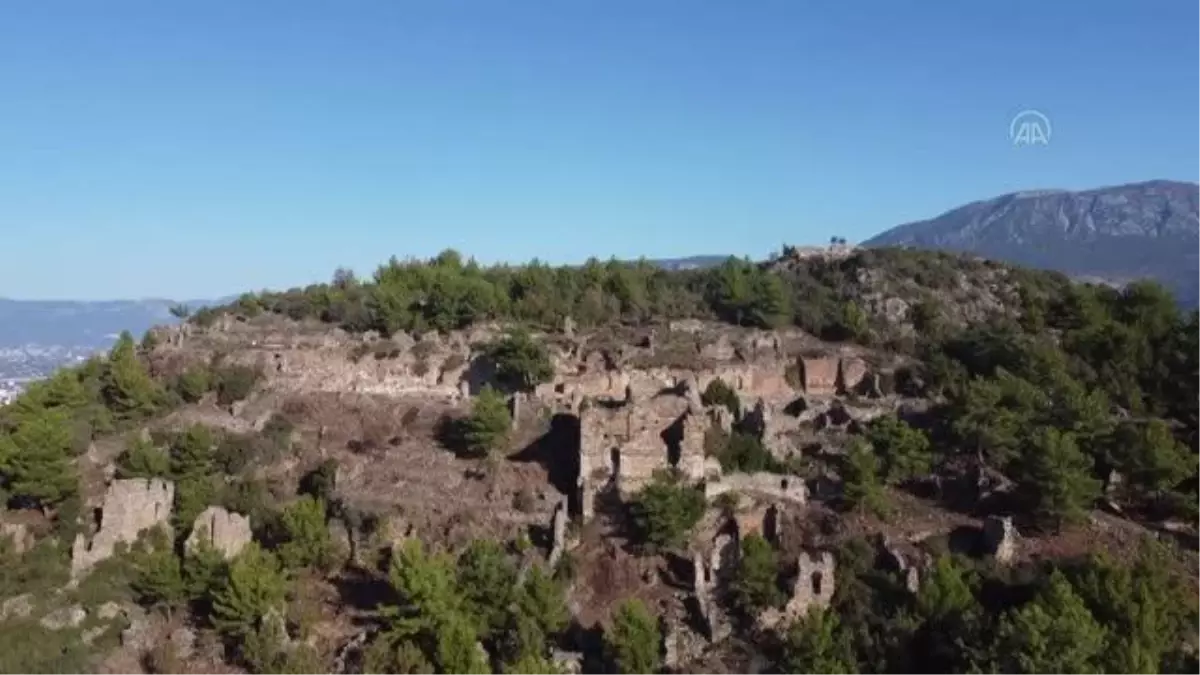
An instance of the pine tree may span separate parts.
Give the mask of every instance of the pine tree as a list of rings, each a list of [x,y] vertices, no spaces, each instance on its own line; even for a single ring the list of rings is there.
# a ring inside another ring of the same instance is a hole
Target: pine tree
[[[885,415],[869,422],[866,436],[873,449],[883,457],[883,474],[888,483],[895,484],[921,476],[929,472],[932,462],[931,446],[928,438],[922,431],[913,428],[895,415]]]
[[[1156,496],[1171,488],[1196,471],[1196,460],[1192,452],[1175,438],[1166,422],[1160,419],[1153,419],[1146,422],[1120,424],[1109,441],[1111,461],[1121,471],[1125,473],[1132,485]]]
[[[506,400],[499,392],[489,387],[485,387],[473,402],[471,414],[463,421],[463,437],[468,451],[474,456],[485,457],[502,451],[507,443],[511,425],[511,419]]]
[[[457,565],[458,586],[471,606],[467,613],[478,619],[477,628],[482,635],[489,635],[500,631],[504,626],[511,603],[517,590],[517,569],[500,544],[491,540],[479,539],[471,542],[459,557]]]
[[[879,461],[870,446],[860,440],[853,441],[844,456],[843,471],[843,497],[847,505],[856,509],[860,508],[881,514],[886,508],[885,498],[879,475]]]
[[[1068,581],[1056,571],[1050,578],[1048,587],[1033,601],[1006,615],[999,623],[993,648],[993,658],[999,672],[1026,673],[1078,673],[1099,672],[1100,658],[1109,637],[1103,627],[1098,624],[1083,601],[1072,589]]]
[[[134,341],[127,331],[122,333],[118,340],[111,350],[102,378],[102,395],[107,406],[118,419],[126,420],[143,418],[153,413],[157,408],[161,399],[161,390],[147,372],[138,358]]]
[[[252,541],[231,564],[224,584],[217,588],[213,598],[213,624],[221,633],[242,639],[256,629],[269,612],[283,610],[286,591],[286,578],[275,557]]]
[[[173,610],[183,605],[188,592],[181,571],[180,560],[169,547],[159,547],[144,555],[138,562],[132,587],[141,604],[163,610],[169,618]]]
[[[38,507],[50,507],[76,493],[78,486],[77,471],[71,460],[72,437],[69,419],[64,411],[52,410],[25,419],[7,441],[0,435],[0,476],[4,477],[10,497],[28,505]]]
[[[783,646],[780,672],[791,673],[853,673],[857,671],[852,645],[841,630],[837,614],[829,610],[814,609],[787,631]]]
[[[169,451],[170,457],[171,475],[177,480],[211,475],[214,470],[214,454],[216,439],[208,427],[198,424],[193,424],[173,440]]]
[[[616,608],[610,627],[604,632],[604,641],[606,654],[618,673],[652,673],[658,670],[660,663],[660,650],[661,636],[657,619],[640,600],[633,598],[623,602]]]
[[[545,571],[542,566],[536,565],[529,569],[516,597],[516,606],[518,611],[535,620],[542,634],[548,637],[556,634],[565,629],[570,618],[570,614],[567,608],[562,584]]]
[[[278,549],[279,556],[286,569],[296,569],[313,566],[323,567],[331,562],[334,551],[333,542],[326,523],[326,507],[323,501],[304,494],[285,508],[280,517],[280,525],[282,541]]]
[[[630,507],[633,525],[639,538],[651,547],[671,547],[681,545],[690,531],[703,515],[706,503],[703,493],[681,482],[669,473],[660,472],[655,474],[651,482],[638,493]]]
[[[1025,463],[1028,467],[1029,477],[1023,486],[1028,494],[1036,515],[1060,528],[1065,523],[1076,522],[1082,518],[1085,510],[1098,495],[1100,483],[1090,475],[1093,468],[1093,461],[1077,448],[1073,434],[1048,428],[1027,448]]]
[[[497,378],[512,389],[530,390],[538,384],[549,380],[553,375],[553,368],[545,347],[534,340],[527,331],[517,330],[487,347],[485,352],[495,365]]]
[[[512,675],[521,674],[537,675],[541,674],[554,675],[559,675],[564,672],[556,662],[545,656],[537,654],[525,654],[516,660],[505,664],[503,669],[504,673]]]
[[[778,560],[775,550],[761,535],[751,533],[741,539],[741,554],[738,561],[737,575],[733,582],[732,588],[736,604],[748,616],[755,616],[762,610],[780,605],[785,598],[778,585]]]

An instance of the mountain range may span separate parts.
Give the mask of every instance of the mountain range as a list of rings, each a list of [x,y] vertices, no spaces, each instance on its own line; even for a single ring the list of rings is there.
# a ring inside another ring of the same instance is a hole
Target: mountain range
[[[1181,305],[1196,308],[1199,299],[1198,282],[1200,275],[1200,225],[1198,221],[1198,186],[1192,182],[1152,181],[1083,191],[1052,190],[1014,193],[968,204],[931,219],[898,226],[862,243],[867,247],[902,246],[963,252],[1029,267],[1057,270],[1080,279],[1118,284],[1145,278],[1157,280],[1173,292]]]

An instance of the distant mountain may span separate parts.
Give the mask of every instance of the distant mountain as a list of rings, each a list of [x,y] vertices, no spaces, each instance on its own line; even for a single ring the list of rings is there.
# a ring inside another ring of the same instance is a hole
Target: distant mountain
[[[1200,272],[1200,231],[1198,186],[1190,182],[1154,181],[1082,191],[1049,190],[1015,193],[962,206],[929,220],[905,224],[887,231],[861,244],[868,247],[901,246],[959,251],[1031,267],[1057,270],[1076,277],[1118,284],[1144,278],[1155,279],[1174,292],[1182,306],[1196,307],[1200,298],[1198,279]]]
[[[649,261],[653,264],[667,270],[675,270],[700,269],[719,265],[727,259],[730,255],[700,255],[690,257],[670,259],[660,259]]]

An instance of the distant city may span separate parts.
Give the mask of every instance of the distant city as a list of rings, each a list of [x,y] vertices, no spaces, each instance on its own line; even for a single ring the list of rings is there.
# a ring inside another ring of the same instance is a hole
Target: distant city
[[[102,345],[72,346],[28,344],[14,347],[0,347],[0,405],[7,404],[24,390],[29,383],[47,377],[60,367],[84,361],[93,354],[106,348]]]

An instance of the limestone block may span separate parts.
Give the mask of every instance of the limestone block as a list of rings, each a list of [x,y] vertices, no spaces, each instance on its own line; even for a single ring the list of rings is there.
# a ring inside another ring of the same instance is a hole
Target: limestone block
[[[249,518],[240,514],[232,513],[219,506],[210,506],[198,516],[194,522],[192,530],[185,544],[185,550],[192,551],[204,541],[220,552],[227,559],[233,559],[252,539],[252,530]]]

